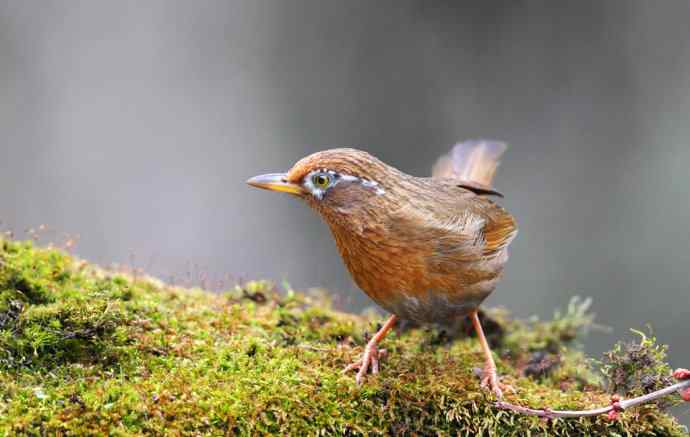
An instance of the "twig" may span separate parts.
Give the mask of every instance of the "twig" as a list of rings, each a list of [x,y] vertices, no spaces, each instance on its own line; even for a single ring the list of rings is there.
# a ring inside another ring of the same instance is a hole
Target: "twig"
[[[500,409],[513,411],[522,414],[550,418],[568,418],[589,417],[604,414],[609,414],[609,418],[613,419],[617,418],[618,413],[632,407],[658,399],[678,391],[683,391],[683,397],[686,401],[686,392],[690,391],[690,372],[684,369],[679,369],[673,374],[677,379],[681,379],[682,381],[662,389],[644,395],[629,399],[623,400],[614,395],[610,406],[587,410],[552,410],[547,408],[543,409],[535,409],[501,401],[496,401],[495,406]]]

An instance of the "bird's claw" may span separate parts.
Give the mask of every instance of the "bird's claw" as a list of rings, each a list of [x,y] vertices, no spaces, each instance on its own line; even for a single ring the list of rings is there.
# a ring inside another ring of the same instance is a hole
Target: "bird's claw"
[[[488,389],[492,391],[496,397],[497,400],[501,400],[503,397],[503,391],[507,392],[514,393],[516,392],[515,388],[507,384],[501,383],[497,374],[496,367],[485,367],[482,373],[481,382],[481,387],[484,389]]]
[[[370,367],[371,369],[371,373],[375,374],[379,373],[379,360],[383,358],[387,353],[385,349],[379,350],[375,343],[369,343],[365,348],[364,353],[361,360],[358,361],[347,366],[343,371],[343,373],[353,370],[358,370],[355,380],[358,385],[361,385],[363,379],[366,375]]]

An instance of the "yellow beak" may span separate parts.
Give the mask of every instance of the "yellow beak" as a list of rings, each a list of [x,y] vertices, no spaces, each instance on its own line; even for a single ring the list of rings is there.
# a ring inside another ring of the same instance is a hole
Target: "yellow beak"
[[[273,174],[266,174],[253,177],[247,180],[248,184],[255,187],[274,191],[290,193],[291,194],[300,195],[304,193],[303,188],[299,185],[286,181],[286,174],[282,173],[275,173]]]

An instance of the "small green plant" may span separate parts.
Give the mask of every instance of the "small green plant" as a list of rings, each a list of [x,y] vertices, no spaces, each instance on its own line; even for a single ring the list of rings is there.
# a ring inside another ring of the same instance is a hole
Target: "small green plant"
[[[619,394],[625,397],[639,396],[650,393],[671,385],[674,381],[672,368],[666,363],[667,346],[658,344],[655,336],[636,330],[631,331],[639,337],[638,341],[617,342],[610,352],[605,353],[605,357],[601,367],[609,392]],[[680,396],[672,395],[655,401],[659,407],[665,408],[681,402]]]

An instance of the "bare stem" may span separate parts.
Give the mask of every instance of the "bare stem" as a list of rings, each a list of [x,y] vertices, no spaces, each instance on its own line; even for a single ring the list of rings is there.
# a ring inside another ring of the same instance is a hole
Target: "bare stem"
[[[675,392],[690,388],[690,378],[667,387],[648,394],[633,398],[615,402],[608,406],[589,410],[565,410],[535,409],[501,401],[496,401],[495,406],[500,409],[513,411],[522,414],[550,418],[571,418],[595,416],[608,413],[612,411],[622,411],[632,407],[638,405],[669,395]]]

